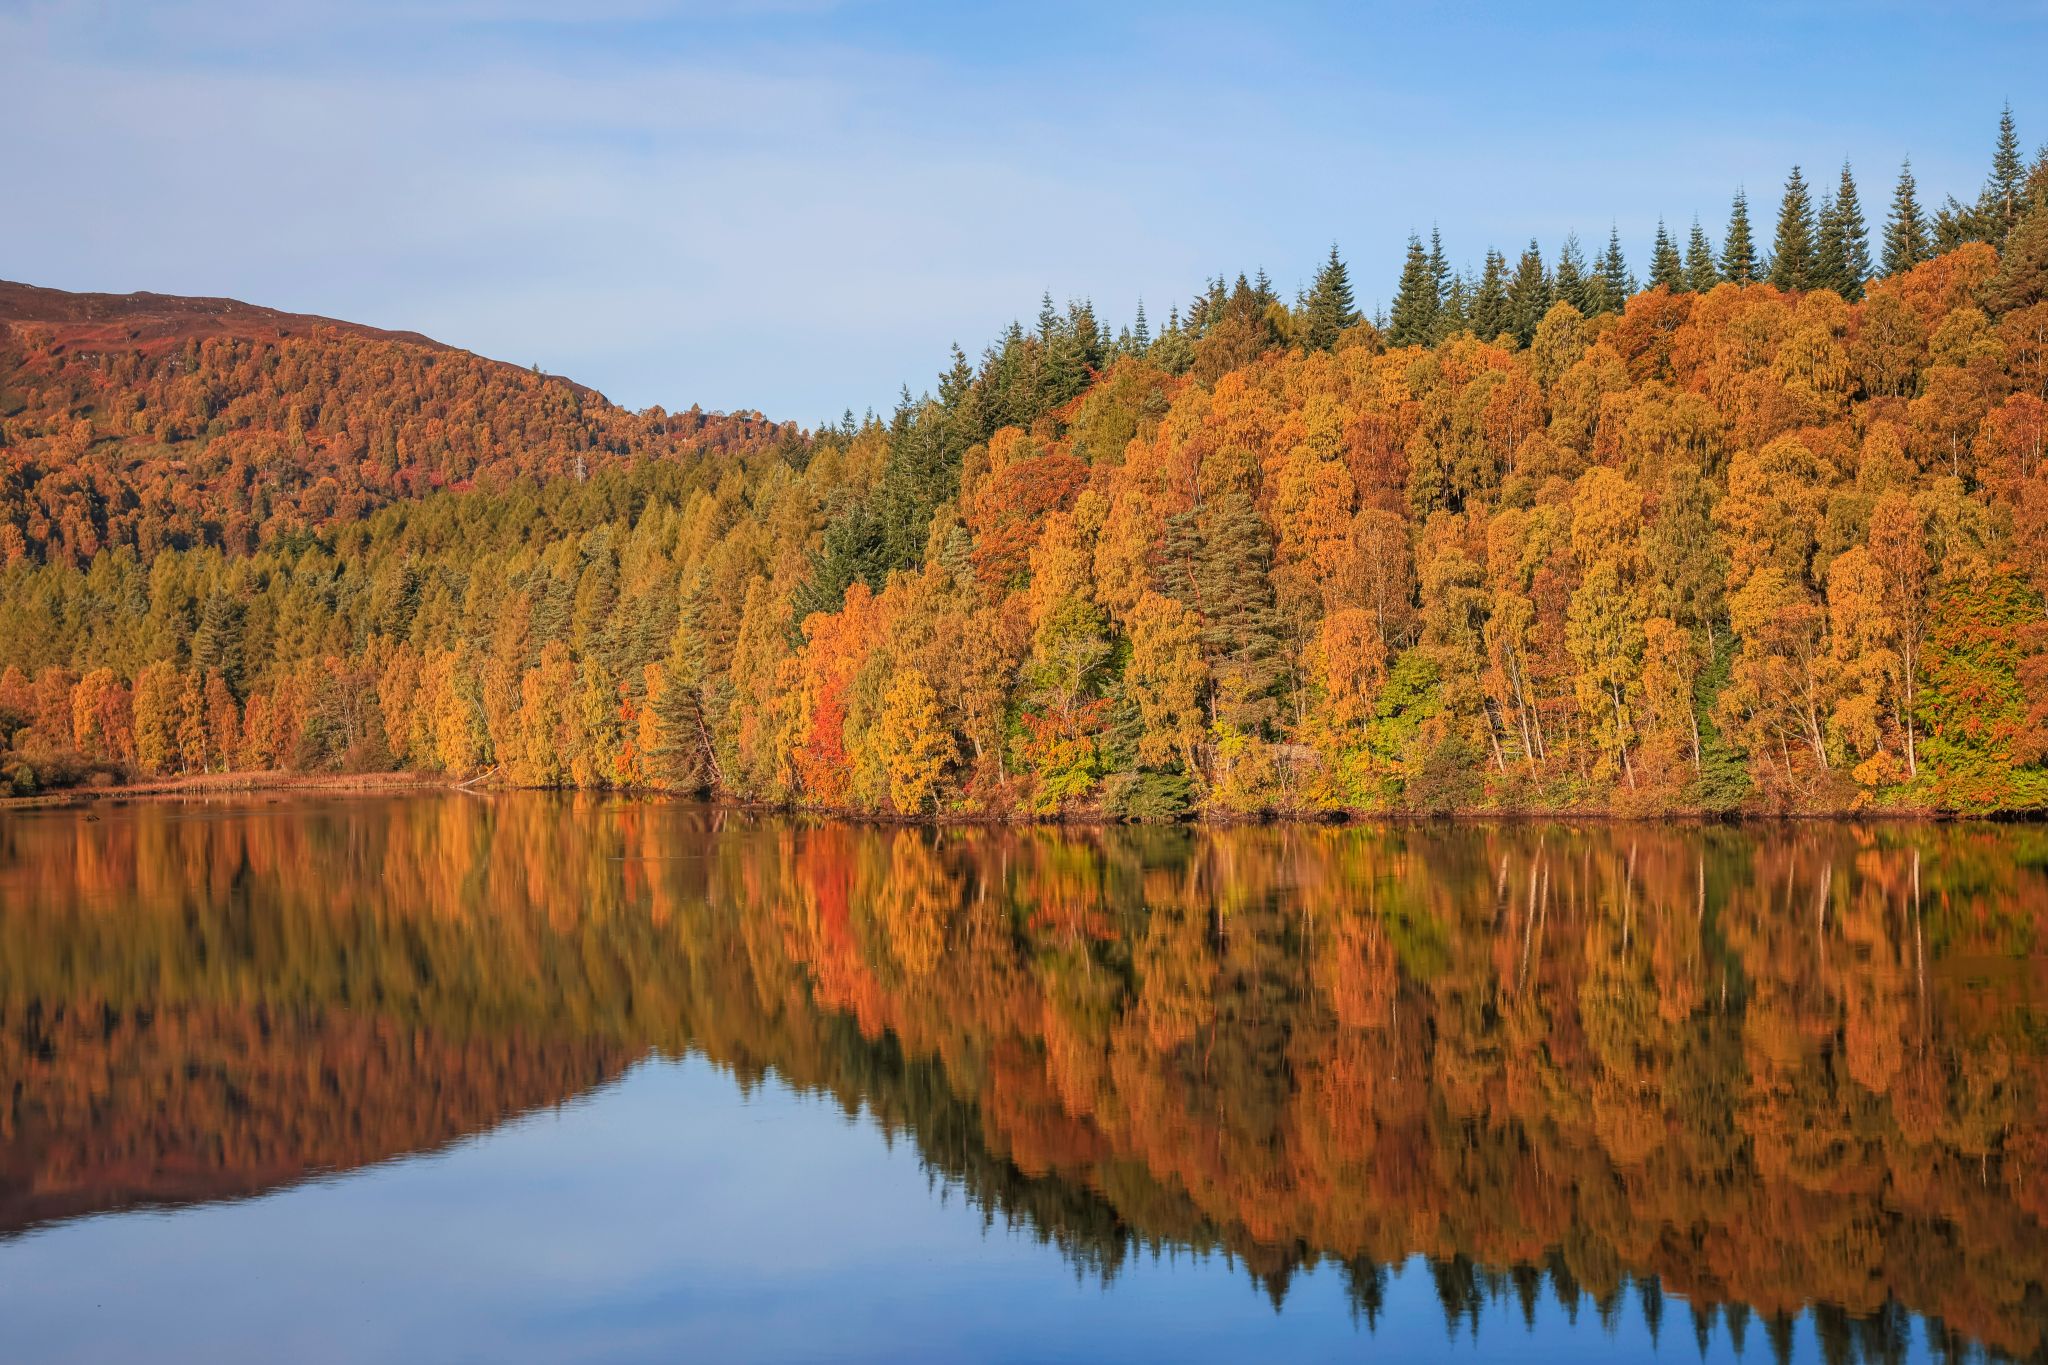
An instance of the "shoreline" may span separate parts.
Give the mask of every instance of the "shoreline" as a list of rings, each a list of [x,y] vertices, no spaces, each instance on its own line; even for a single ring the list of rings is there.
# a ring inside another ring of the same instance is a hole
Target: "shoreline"
[[[260,770],[180,776],[101,786],[83,785],[0,799],[0,812],[84,806],[104,802],[152,800],[189,800],[260,793],[384,794],[388,792],[453,788],[457,784],[443,775],[406,772],[357,774],[313,774]]]
[[[1046,815],[944,812],[914,815],[773,802],[645,788],[607,788],[589,794],[620,798],[692,802],[728,810],[801,816],[880,826],[961,827],[1012,827],[1189,826],[1220,828],[1261,825],[1418,825],[1437,822],[1594,822],[1626,825],[1676,823],[1699,826],[1791,821],[1936,823],[1970,821],[2016,824],[2048,823],[2048,811],[2023,810],[1976,813],[1901,807],[1791,811],[1742,810],[1723,812],[1676,810],[1625,812],[1606,809],[1465,808],[1440,812],[1348,810],[1277,812],[1260,815],[1202,812],[1172,821],[1128,822],[1092,812]],[[89,806],[101,802],[206,800],[215,797],[263,794],[381,795],[415,791],[458,791],[475,796],[524,791],[575,793],[573,788],[533,788],[461,781],[446,774],[412,772],[325,774],[267,770],[193,775],[102,786],[78,786],[18,797],[0,797],[0,812]]]

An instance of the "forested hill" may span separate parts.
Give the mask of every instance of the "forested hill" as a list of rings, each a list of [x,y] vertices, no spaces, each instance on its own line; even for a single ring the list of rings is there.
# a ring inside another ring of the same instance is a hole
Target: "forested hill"
[[[446,488],[502,486],[513,479],[587,474],[592,462],[621,457],[661,458],[772,445],[797,434],[756,414],[627,412],[582,385],[448,347],[424,337],[216,299],[148,294],[80,294],[0,281],[0,564],[24,557],[83,565],[103,547],[131,546],[146,558],[161,550],[215,545],[242,554],[280,534],[354,520],[388,502]]]
[[[322,330],[364,339],[406,342],[442,350],[452,349],[417,333],[386,330],[329,318],[284,312],[231,299],[157,294],[145,291],[123,294],[74,292],[0,280],[0,323],[40,326],[47,331],[50,349],[95,352],[170,349],[189,341],[222,338],[281,340]]]
[[[2043,810],[2048,787],[2048,156],[2028,166],[2008,116],[1982,193],[1926,214],[1908,167],[1874,232],[1847,167],[1820,201],[1795,167],[1766,247],[1738,194],[1720,243],[1658,231],[1643,287],[1615,239],[1590,263],[1574,239],[1460,276],[1437,243],[1412,242],[1387,316],[1363,318],[1336,249],[1291,302],[1262,275],[1215,281],[1153,332],[1142,312],[1113,336],[1085,302],[1043,309],[888,415],[802,434],[756,421],[623,413],[567,383],[420,344],[333,333],[82,352],[45,326],[13,327],[1,385],[0,720],[18,787],[83,771],[409,767],[526,785],[694,790],[896,814],[1180,814],[1391,810]]]

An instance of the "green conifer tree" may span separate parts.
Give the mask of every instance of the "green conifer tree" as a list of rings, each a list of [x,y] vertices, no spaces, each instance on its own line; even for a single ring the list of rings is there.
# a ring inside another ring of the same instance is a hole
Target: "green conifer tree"
[[[1599,277],[1603,287],[1601,303],[1606,311],[1620,311],[1629,297],[1636,292],[1636,281],[1628,269],[1619,239],[1618,226],[1611,225],[1609,242],[1599,264]]]
[[[1480,280],[1473,293],[1471,316],[1473,330],[1482,340],[1491,341],[1511,327],[1507,274],[1504,256],[1496,249],[1488,248]]]
[[[1471,309],[1474,284],[1462,275],[1453,274],[1444,293],[1437,320],[1435,339],[1439,341],[1467,330],[1471,325]]]
[[[1759,277],[1759,267],[1750,225],[1745,191],[1739,188],[1733,199],[1729,224],[1725,237],[1718,271],[1722,278],[1739,285],[1754,283]]]
[[[1935,253],[1947,253],[1968,242],[1981,241],[2000,247],[2025,207],[2025,169],[2009,104],[2002,110],[1990,173],[1974,204],[1966,205],[1950,195],[1932,221],[1931,234]]]
[[[951,360],[948,370],[939,376],[939,392],[941,405],[949,409],[957,409],[967,402],[972,391],[974,374],[962,348],[955,342],[951,348]]]
[[[1868,234],[1850,164],[1845,160],[1836,192],[1826,203],[1819,219],[1815,284],[1829,288],[1848,301],[1859,301],[1870,272]]]
[[[1985,188],[1986,220],[1990,240],[1994,246],[2002,246],[2008,234],[2027,206],[2026,191],[2027,169],[2021,154],[2011,107],[2008,101],[2002,110],[1990,177]]]
[[[1201,620],[1201,646],[1213,685],[1210,701],[1211,719],[1259,735],[1279,718],[1278,694],[1286,674],[1282,642],[1282,622],[1271,583],[1272,539],[1249,494],[1234,488],[1190,511],[1169,518],[1161,586],[1191,607]]]
[[[1575,233],[1569,233],[1560,249],[1558,260],[1552,275],[1552,293],[1554,300],[1568,303],[1583,316],[1590,316],[1594,309],[1584,256]]]
[[[1447,297],[1452,281],[1452,276],[1437,227],[1433,224],[1430,241],[1429,262],[1430,270],[1437,297],[1440,301]]]
[[[203,603],[200,621],[191,643],[192,662],[201,674],[219,673],[239,696],[241,692],[244,667],[243,648],[244,620],[242,607],[235,599],[217,587],[209,591]]]
[[[1679,251],[1661,218],[1658,223],[1653,246],[1649,284],[1652,289],[1660,287],[1672,293],[1684,292],[1686,285],[1685,270]]]
[[[1333,242],[1327,261],[1319,268],[1306,301],[1302,341],[1309,349],[1328,350],[1333,348],[1342,332],[1357,321],[1355,302],[1346,267]]]
[[[1533,237],[1527,249],[1520,256],[1516,272],[1508,287],[1508,304],[1509,326],[1521,344],[1527,347],[1533,340],[1537,329],[1553,301],[1552,282],[1546,272],[1538,243]]]
[[[1780,208],[1769,274],[1770,282],[1782,290],[1804,290],[1814,286],[1816,272],[1815,218],[1811,197],[1800,167],[1795,164],[1787,180]]]
[[[1700,293],[1707,292],[1720,282],[1721,276],[1717,266],[1711,244],[1696,215],[1692,223],[1686,250],[1685,269],[1685,288],[1691,292]]]
[[[1979,299],[1984,307],[1994,313],[2006,313],[2048,301],[2048,205],[2038,205],[2022,215],[2007,237],[2001,252],[1999,270],[1980,292]]]
[[[1909,158],[1903,162],[1882,241],[1882,264],[1885,275],[1901,274],[1928,259],[1931,253],[1927,223],[1918,202],[1916,184]]]
[[[1387,333],[1387,343],[1392,346],[1427,345],[1433,340],[1441,301],[1431,263],[1419,237],[1411,234]]]

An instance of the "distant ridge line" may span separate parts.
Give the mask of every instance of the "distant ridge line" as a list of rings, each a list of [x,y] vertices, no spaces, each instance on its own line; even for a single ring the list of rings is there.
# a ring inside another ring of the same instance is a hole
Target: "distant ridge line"
[[[267,339],[322,328],[447,350],[458,349],[417,332],[385,329],[318,315],[294,313],[227,298],[171,295],[142,290],[129,293],[76,292],[0,279],[0,321],[86,328],[90,330],[63,339],[75,349],[131,348],[138,342],[183,340],[188,337],[247,336]]]

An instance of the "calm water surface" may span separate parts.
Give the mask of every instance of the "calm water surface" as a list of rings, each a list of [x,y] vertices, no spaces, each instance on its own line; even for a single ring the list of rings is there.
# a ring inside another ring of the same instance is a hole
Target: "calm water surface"
[[[872,829],[734,815],[681,805],[432,794],[394,799],[245,801],[0,814],[0,1358],[25,1360],[1250,1359],[2048,1359],[2048,829],[1957,826],[1303,828],[1084,832]]]

